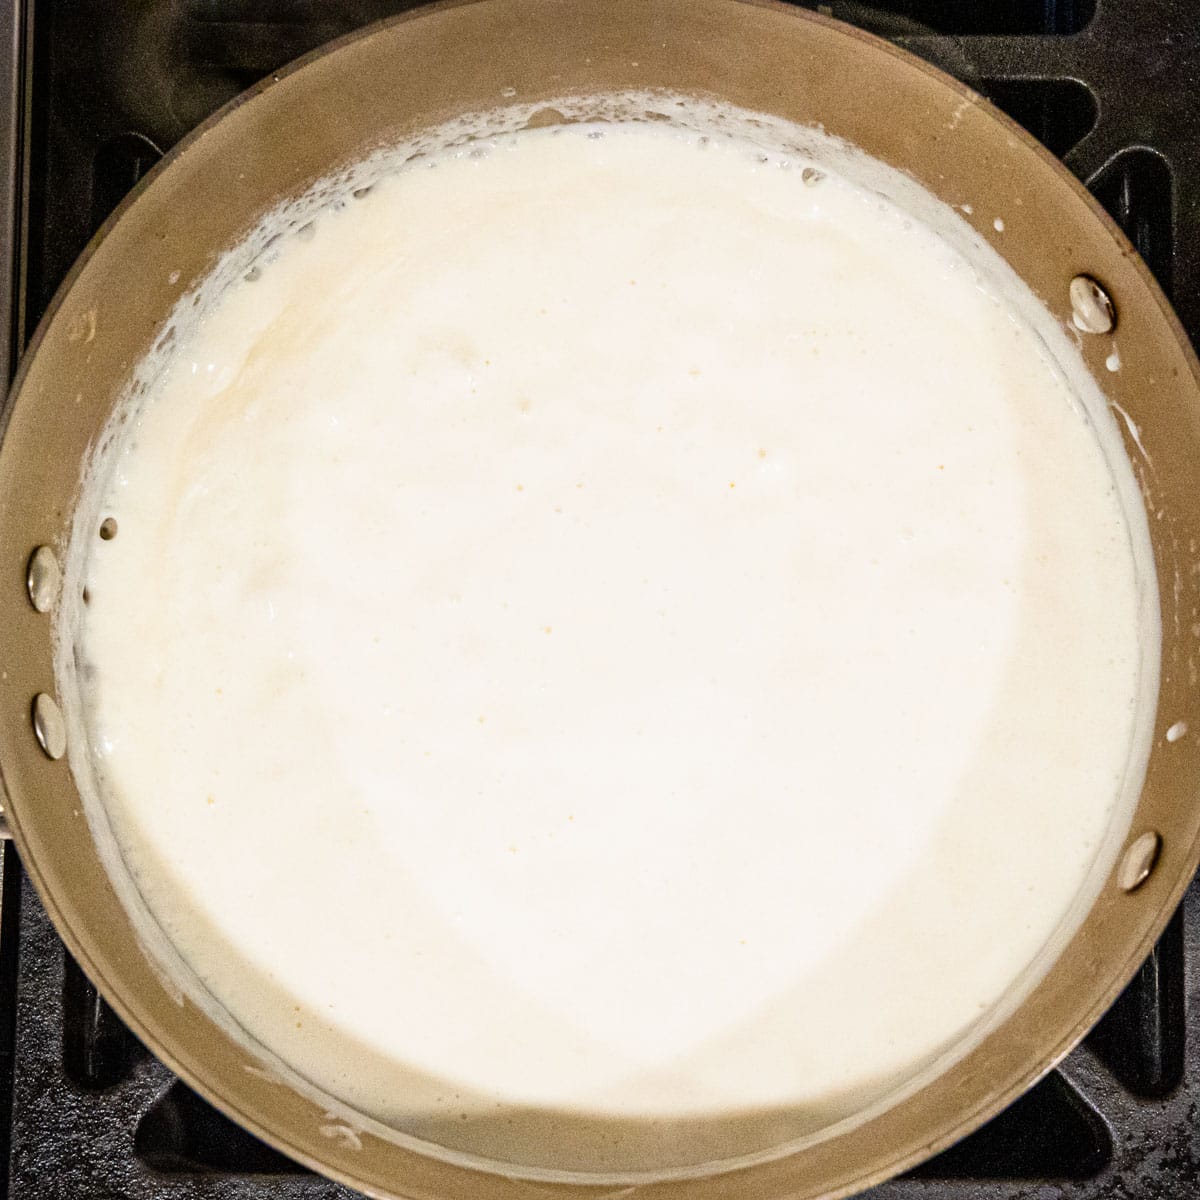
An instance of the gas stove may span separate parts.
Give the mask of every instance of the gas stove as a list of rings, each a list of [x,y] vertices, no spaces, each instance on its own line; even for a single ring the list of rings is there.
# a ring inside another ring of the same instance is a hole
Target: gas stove
[[[251,83],[333,37],[413,6],[403,0],[73,0],[0,0],[0,271],[0,361],[9,375],[30,332],[77,255],[128,190],[184,134]],[[888,38],[975,87],[1032,132],[1089,187],[1129,236],[1168,294],[1194,343],[1200,336],[1200,20],[1189,0],[842,0],[810,6]],[[63,949],[8,843],[0,893],[0,1200],[349,1200],[355,1193],[307,1172],[229,1122],[172,1075],[129,1033]],[[981,1130],[909,1175],[868,1192],[872,1200],[1177,1200],[1200,1196],[1200,1052],[1186,1025],[1190,1005],[1200,1002],[1200,885],[1195,884],[1137,977],[1083,1044],[1033,1089]]]

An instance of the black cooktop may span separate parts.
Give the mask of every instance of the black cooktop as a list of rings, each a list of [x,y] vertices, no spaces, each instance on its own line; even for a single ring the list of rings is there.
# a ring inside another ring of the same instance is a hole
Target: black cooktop
[[[248,85],[320,43],[413,5],[398,0],[0,0],[0,363],[7,371],[62,278],[89,237],[138,178],[189,129]],[[894,40],[974,86],[1034,133],[1082,179],[1125,230],[1173,301],[1194,343],[1200,336],[1200,7],[1188,0],[844,0],[811,6]],[[350,1200],[351,1191],[308,1173],[231,1124],[155,1061],[113,1014],[65,952],[8,844],[4,850],[0,929],[0,1200]],[[974,1135],[911,1174],[868,1193],[875,1200],[1182,1200],[1200,1196],[1200,1052],[1188,1028],[1188,1012],[1200,999],[1200,884],[1195,885],[1137,978],[1082,1046],[1012,1107]]]

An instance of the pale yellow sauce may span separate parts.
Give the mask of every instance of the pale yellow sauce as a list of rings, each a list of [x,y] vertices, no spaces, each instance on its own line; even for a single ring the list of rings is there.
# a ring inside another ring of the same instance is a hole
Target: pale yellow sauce
[[[1130,754],[1140,657],[1134,542],[1093,429],[1033,335],[938,237],[870,193],[739,142],[650,125],[498,137],[482,157],[456,151],[404,170],[285,243],[258,280],[234,286],[181,348],[122,449],[104,506],[119,534],[92,549],[82,646],[94,672],[88,719],[117,840],[151,911],[214,995],[245,1029],[307,1078],[365,1112],[443,1145],[530,1163],[640,1168],[757,1149],[852,1111],[960,1036],[1008,989],[1060,925],[1114,822]],[[608,1145],[548,1145],[541,1119],[566,1113],[664,1120],[660,1131]],[[751,1113],[732,1142],[697,1142],[706,1117]]]

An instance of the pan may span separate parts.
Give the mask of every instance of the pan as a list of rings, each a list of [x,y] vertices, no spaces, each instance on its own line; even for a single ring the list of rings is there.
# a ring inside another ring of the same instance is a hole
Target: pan
[[[1168,304],[1128,242],[1075,180],[1022,130],[968,89],[888,44],[816,14],[753,0],[615,0],[592,6],[561,0],[476,0],[417,9],[318,52],[259,85],[193,133],[143,182],[99,234],[67,279],[33,340],[7,405],[0,457],[0,615],[5,633],[0,688],[0,763],[6,816],[24,865],[69,950],[134,1032],[176,1073],[226,1114],[294,1159],[374,1196],[501,1200],[533,1194],[552,1200],[635,1192],[647,1199],[844,1196],[913,1166],[978,1127],[1033,1083],[1075,1045],[1131,978],[1176,906],[1200,859],[1200,711],[1197,703],[1200,501],[1191,473],[1200,456],[1200,380],[1196,360]],[[962,1056],[903,1098],[807,1142],[747,1161],[710,1161],[684,1174],[618,1177],[465,1160],[345,1112],[339,1102],[277,1068],[204,993],[182,964],[140,933],[76,782],[55,655],[55,617],[65,602],[63,565],[84,469],[142,360],[161,338],[175,308],[267,214],[341,169],[433,125],[513,99],[556,121],[555,98],[646,90],[709,98],[826,131],[899,170],[963,214],[1061,324],[1074,330],[1085,362],[1116,414],[1149,521],[1161,611],[1162,645],[1152,751],[1129,831],[1088,913],[1035,987]]]

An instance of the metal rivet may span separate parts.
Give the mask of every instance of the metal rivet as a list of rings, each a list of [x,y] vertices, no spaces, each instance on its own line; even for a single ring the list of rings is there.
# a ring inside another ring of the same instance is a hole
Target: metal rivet
[[[61,572],[54,552],[47,545],[41,545],[35,549],[29,560],[27,571],[27,590],[34,608],[41,613],[48,612],[56,599],[61,581]]]
[[[1085,275],[1079,275],[1072,279],[1069,289],[1073,324],[1082,332],[1093,334],[1102,334],[1110,332],[1114,328],[1116,321],[1115,307],[1105,289],[1094,279]]]
[[[32,709],[32,721],[35,734],[43,751],[51,760],[61,759],[66,750],[67,737],[65,722],[58,704],[51,696],[45,693],[39,693],[34,699]]]
[[[1147,880],[1156,865],[1162,846],[1162,838],[1156,831],[1149,831],[1142,834],[1132,842],[1123,855],[1117,873],[1118,884],[1125,892],[1133,892]]]
[[[116,519],[110,516],[105,518],[101,523],[99,529],[99,535],[102,540],[112,540],[117,535],[117,524]]]

